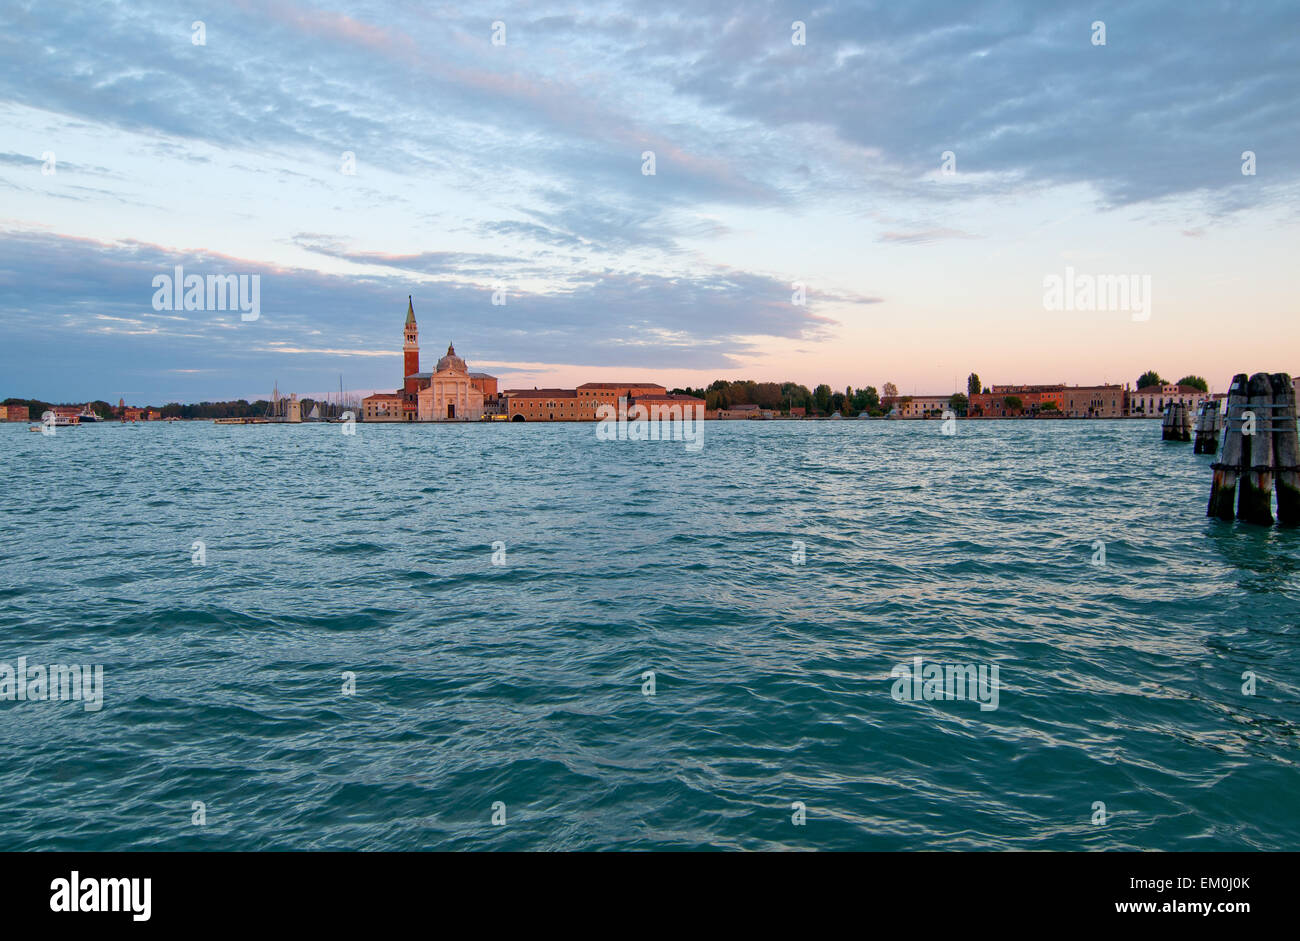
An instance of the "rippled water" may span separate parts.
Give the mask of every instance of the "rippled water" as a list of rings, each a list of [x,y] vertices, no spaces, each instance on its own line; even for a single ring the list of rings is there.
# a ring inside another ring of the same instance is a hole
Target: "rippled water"
[[[333,426],[105,425],[62,430],[51,438],[0,425],[5,485],[0,491],[0,662],[104,664],[106,700],[98,713],[71,702],[0,702],[0,849],[917,848],[1295,849],[1300,842],[1296,724],[1300,717],[1300,533],[1207,521],[1210,458],[1159,440],[1158,422],[965,422],[948,438],[935,422],[708,423],[700,452],[675,443],[597,442],[591,425],[359,426],[353,438]],[[889,671],[913,659],[999,666],[999,708],[985,712],[972,701],[897,702]],[[494,801],[505,804],[506,826],[491,825]],[[806,804],[807,825],[792,824],[793,802]],[[1256,694],[1243,695],[1243,671],[1257,674]],[[655,696],[642,694],[644,671],[655,671]],[[344,671],[356,674],[356,695],[342,694]],[[206,544],[206,564],[192,564],[194,541]],[[206,825],[192,824],[195,800],[206,805]],[[793,565],[794,540],[805,543],[806,564]],[[492,564],[493,542],[505,543],[505,565]]]

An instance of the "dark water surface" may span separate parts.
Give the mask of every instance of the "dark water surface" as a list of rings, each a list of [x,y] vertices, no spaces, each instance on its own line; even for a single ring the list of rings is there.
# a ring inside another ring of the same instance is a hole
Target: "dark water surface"
[[[1157,422],[964,422],[947,438],[937,422],[709,423],[698,453],[672,442],[597,442],[592,426],[362,426],[230,427],[199,423],[86,426],[47,437],[0,425],[0,664],[102,663],[105,703],[0,701],[0,849],[466,849],[749,848],[892,849],[1294,849],[1300,846],[1300,533],[1206,520],[1211,459],[1160,441]],[[985,712],[975,701],[896,701],[890,670],[919,656],[936,663],[997,665],[999,708]],[[792,824],[793,802],[806,805],[807,825]],[[495,801],[505,804],[506,826],[491,825]],[[343,672],[356,674],[356,695],[343,695]],[[194,801],[205,803],[206,825],[192,824]],[[192,564],[193,542],[206,544],[205,565]],[[1255,695],[1242,694],[1244,672],[1257,675]],[[655,696],[641,692],[646,670],[655,671]],[[793,565],[794,540],[805,543],[806,564]],[[492,564],[493,542],[505,543],[505,565]],[[1094,802],[1105,803],[1107,823],[1094,825]]]

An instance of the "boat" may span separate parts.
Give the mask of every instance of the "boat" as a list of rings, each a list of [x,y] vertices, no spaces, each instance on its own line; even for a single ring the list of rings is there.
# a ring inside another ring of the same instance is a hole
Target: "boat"
[[[88,423],[96,423],[104,421],[99,415],[94,412],[87,406],[76,416],[79,422],[83,424]]]
[[[52,416],[52,421],[44,416],[41,424],[35,425],[29,425],[29,431],[35,431],[39,432],[51,425],[55,428],[75,427],[80,424],[76,416],[58,415]]]

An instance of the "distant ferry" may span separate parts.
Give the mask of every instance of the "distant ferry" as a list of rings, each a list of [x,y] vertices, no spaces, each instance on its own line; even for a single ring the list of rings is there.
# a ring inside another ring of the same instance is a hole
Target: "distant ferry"
[[[57,428],[78,426],[80,423],[79,416],[59,415],[53,415],[52,425]],[[29,425],[29,431],[41,431],[45,421],[43,416],[42,424],[34,425]]]
[[[92,411],[88,408],[81,411],[76,417],[79,423],[96,423],[104,421],[100,416]]]

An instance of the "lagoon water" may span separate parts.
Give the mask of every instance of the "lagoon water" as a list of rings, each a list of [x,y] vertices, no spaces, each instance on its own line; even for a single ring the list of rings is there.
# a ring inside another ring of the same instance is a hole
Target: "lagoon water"
[[[699,452],[671,442],[597,442],[592,425],[410,426],[226,426],[198,423],[85,426],[37,436],[21,425],[0,426],[0,664],[103,664],[104,708],[87,712],[79,702],[0,701],[0,849],[1190,849],[1294,849],[1300,846],[1300,533],[1206,520],[1211,458],[1160,441],[1158,422],[963,422],[946,438],[937,422],[709,422]],[[967,701],[897,701],[890,670],[919,656],[933,663],[997,665],[998,709]],[[806,825],[792,823],[793,803],[806,805]]]

